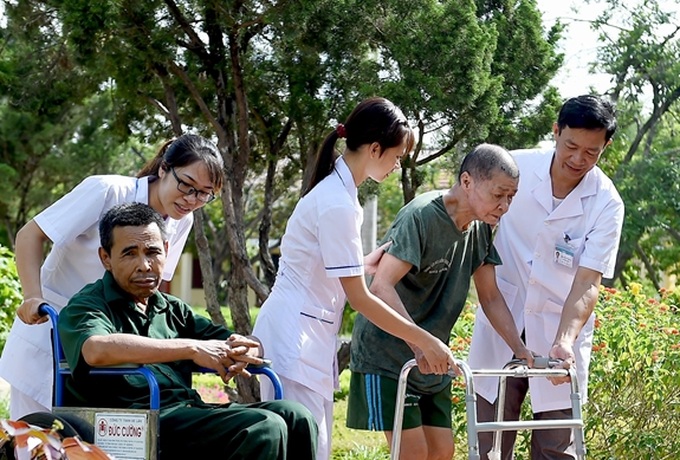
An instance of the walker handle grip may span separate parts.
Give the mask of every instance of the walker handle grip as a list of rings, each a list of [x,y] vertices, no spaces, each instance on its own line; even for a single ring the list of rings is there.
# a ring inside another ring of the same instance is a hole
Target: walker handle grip
[[[551,358],[546,356],[535,356],[534,359],[533,369],[550,369],[555,367],[562,363],[562,360],[560,359]],[[525,359],[512,359],[506,366],[506,368],[510,367],[527,366],[527,363]]]
[[[539,369],[545,369],[551,367],[550,364],[550,358],[548,357],[541,356],[537,356],[535,357],[534,358],[534,362],[533,367]]]

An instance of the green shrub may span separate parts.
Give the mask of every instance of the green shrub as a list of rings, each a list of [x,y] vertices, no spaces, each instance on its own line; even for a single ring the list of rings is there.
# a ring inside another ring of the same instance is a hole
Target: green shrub
[[[604,459],[627,458],[658,460],[676,458],[680,448],[680,379],[677,370],[680,366],[680,333],[678,326],[680,290],[669,291],[662,289],[658,295],[651,298],[644,295],[640,285],[633,283],[625,292],[607,288],[601,289],[598,307],[589,388],[590,401],[586,408],[586,442],[591,453],[590,458]]]
[[[664,290],[652,298],[643,294],[641,284],[631,284],[630,288],[624,291],[602,287],[596,311],[596,327],[590,371],[589,390],[589,402],[584,407],[586,444],[589,459],[650,459],[658,460],[676,458],[680,448],[680,376],[677,371],[680,366],[680,333],[678,319],[680,312],[680,289]],[[462,378],[453,381],[454,420],[453,425],[456,441],[457,457],[467,449],[464,391]],[[455,355],[463,360],[467,357],[474,318],[474,306],[467,305],[453,331],[450,344]],[[519,459],[528,458],[530,433],[526,431],[518,434],[515,456]],[[525,404],[522,415],[526,419],[531,417],[529,405]]]
[[[680,449],[680,384],[680,321],[680,289],[661,291],[651,297],[644,295],[641,284],[632,284],[625,292],[602,287],[596,311],[596,326],[590,371],[589,400],[584,409],[586,445],[589,459],[596,460],[628,459],[645,460],[660,460],[677,458]],[[453,383],[452,397],[454,414],[453,419],[457,460],[467,458],[464,381],[456,378]],[[449,342],[455,356],[462,359],[467,359],[474,320],[475,306],[468,302],[456,324]],[[357,447],[335,449],[335,459],[387,459],[385,442],[369,445],[366,432],[359,431],[351,441]],[[518,460],[528,459],[530,432],[525,431],[518,434],[515,456]],[[343,399],[335,402],[341,413],[335,415],[340,420],[333,436],[348,436],[344,428]],[[523,419],[531,418],[529,403],[523,409]]]
[[[14,320],[16,311],[22,300],[21,288],[17,273],[14,255],[10,250],[3,246],[0,246],[0,350],[3,349],[8,335]]]

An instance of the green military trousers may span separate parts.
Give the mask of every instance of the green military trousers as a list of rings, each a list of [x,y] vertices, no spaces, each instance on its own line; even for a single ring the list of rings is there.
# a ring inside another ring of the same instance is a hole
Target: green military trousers
[[[187,459],[205,459],[209,458],[219,460],[233,459],[264,460],[314,460],[317,446],[317,425],[310,411],[300,404],[292,401],[279,400],[247,404],[203,405],[184,404],[172,406],[162,410],[160,416],[160,460]]]

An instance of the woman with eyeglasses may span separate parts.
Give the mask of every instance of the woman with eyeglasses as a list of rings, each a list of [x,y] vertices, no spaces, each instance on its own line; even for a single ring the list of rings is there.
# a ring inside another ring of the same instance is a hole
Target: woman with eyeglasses
[[[47,318],[38,316],[39,304],[47,303],[59,309],[66,305],[68,299],[86,285],[101,277],[105,271],[98,257],[99,238],[98,221],[113,206],[127,202],[141,202],[149,205],[165,217],[168,231],[169,247],[163,280],[168,282],[172,278],[193,223],[193,211],[214,200],[224,182],[223,161],[217,148],[213,143],[198,135],[186,134],[164,144],[156,156],[134,177],[114,175],[100,175],[87,177],[70,192],[32,219],[16,234],[16,262],[24,299],[18,311],[0,360],[0,376],[10,384],[10,417],[15,420],[30,413],[47,411],[51,409],[53,380],[51,343]],[[45,259],[43,248],[49,241],[53,247]]]

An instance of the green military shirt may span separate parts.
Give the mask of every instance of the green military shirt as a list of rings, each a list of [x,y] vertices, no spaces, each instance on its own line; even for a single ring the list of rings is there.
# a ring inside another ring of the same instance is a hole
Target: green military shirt
[[[492,243],[492,227],[480,221],[473,221],[463,233],[457,228],[445,208],[441,190],[422,194],[400,210],[382,242],[392,241],[388,253],[412,265],[411,269],[395,287],[412,320],[447,344],[452,328],[464,306],[469,289],[471,276],[482,264],[500,264],[500,258]],[[361,315],[357,315],[354,326],[351,345],[351,370],[356,372],[378,374],[397,379],[402,365],[415,355],[405,342],[381,330]],[[409,384],[420,393],[434,393],[442,390],[450,380],[448,376],[423,375],[416,368],[410,373]]]
[[[139,375],[119,376],[92,376],[88,374],[89,366],[83,358],[81,351],[84,343],[89,337],[119,333],[124,333],[159,339],[186,338],[195,339],[227,339],[232,333],[226,328],[214,325],[206,318],[195,314],[187,304],[175,297],[157,291],[149,300],[146,314],[139,310],[128,294],[119,288],[111,274],[107,271],[102,279],[86,286],[72,298],[59,315],[58,327],[65,355],[74,376],[66,382],[67,391],[66,398],[69,404],[98,407],[146,408],[149,403],[149,389],[145,378]],[[191,387],[192,362],[182,361],[147,365],[158,379],[162,408],[178,403],[202,404],[200,397]]]

